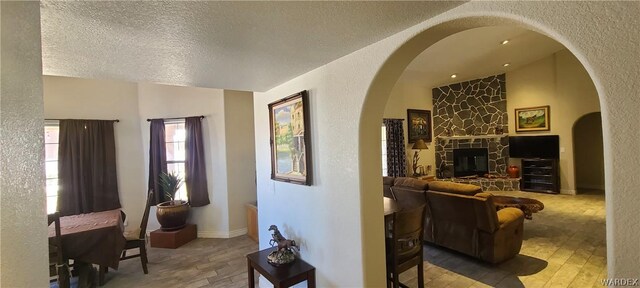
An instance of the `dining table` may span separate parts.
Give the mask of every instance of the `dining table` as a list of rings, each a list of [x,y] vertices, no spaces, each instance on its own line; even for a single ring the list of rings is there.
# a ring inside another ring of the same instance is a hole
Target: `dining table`
[[[66,259],[72,259],[75,265],[79,270],[79,287],[91,287],[95,273],[95,269],[91,266],[94,264],[115,269],[117,269],[119,264],[120,256],[126,244],[126,240],[123,235],[124,227],[120,209],[111,210],[74,215],[60,217],[62,251]],[[51,225],[48,232],[49,238],[55,237],[55,227]]]

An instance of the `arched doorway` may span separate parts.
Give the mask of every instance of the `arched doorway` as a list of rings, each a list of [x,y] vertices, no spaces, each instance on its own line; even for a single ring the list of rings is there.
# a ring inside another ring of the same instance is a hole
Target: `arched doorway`
[[[482,16],[456,19],[435,26],[418,33],[393,52],[378,71],[367,92],[360,118],[360,128],[359,133],[360,143],[380,142],[380,126],[384,109],[392,89],[401,74],[411,61],[420,53],[439,41],[454,34],[470,29],[495,25],[514,25],[543,34],[561,43],[575,54],[571,46],[554,36],[554,31],[543,31],[542,27],[526,23],[520,20],[498,17],[486,17]],[[363,245],[365,266],[365,282],[372,286],[378,285],[384,281],[384,256],[382,252],[383,242],[383,227],[371,223],[363,222]],[[366,179],[374,179],[378,176],[381,158],[370,156],[375,154],[380,147],[359,145],[361,195],[366,196],[380,190],[380,184]],[[374,197],[361,197],[361,211],[364,219],[373,218],[380,213],[381,199]],[[579,60],[583,66],[585,61],[578,55]]]
[[[573,130],[573,134],[576,188],[578,193],[604,193],[604,167],[603,142],[601,112],[595,112],[583,116],[574,123]]]

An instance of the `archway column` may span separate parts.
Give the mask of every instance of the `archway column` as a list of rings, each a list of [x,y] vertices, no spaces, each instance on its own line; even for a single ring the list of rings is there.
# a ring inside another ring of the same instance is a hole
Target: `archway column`
[[[387,99],[393,86],[410,61],[438,40],[463,30],[492,25],[514,25],[538,32],[554,39],[562,44],[574,54],[585,68],[595,84],[600,100],[603,116],[606,192],[608,276],[620,278],[637,277],[640,254],[637,240],[640,236],[640,225],[635,212],[640,205],[640,193],[636,192],[640,184],[640,177],[631,175],[640,165],[640,130],[626,123],[638,123],[640,119],[640,102],[636,100],[640,94],[637,82],[640,65],[636,56],[630,53],[634,48],[628,43],[640,43],[640,36],[632,31],[640,29],[636,15],[640,12],[640,5],[628,3],[565,3],[499,2],[469,2],[365,49],[385,48],[392,42],[396,42],[396,49],[389,53],[368,89],[360,117],[359,144],[360,183],[363,245],[364,279],[367,286],[374,286],[381,282],[379,275],[384,275],[384,267],[370,263],[384,263],[382,252],[377,252],[383,244],[383,229],[365,219],[376,219],[375,215],[381,211],[381,199],[374,197],[374,192],[382,190],[382,184],[370,179],[379,174],[380,156],[372,158],[381,148],[368,144],[380,139],[379,126]],[[616,19],[615,24],[593,19]],[[635,81],[628,76],[634,74]]]

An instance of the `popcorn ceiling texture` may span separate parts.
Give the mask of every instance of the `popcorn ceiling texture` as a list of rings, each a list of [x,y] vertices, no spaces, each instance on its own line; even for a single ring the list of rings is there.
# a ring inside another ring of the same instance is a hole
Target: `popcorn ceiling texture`
[[[385,285],[382,204],[379,197],[382,185],[377,179],[380,169],[380,123],[388,95],[400,73],[413,57],[438,40],[465,29],[495,24],[522,25],[558,40],[577,56],[594,79],[601,101],[605,147],[608,266],[608,277],[638,278],[640,258],[640,223],[637,212],[640,202],[640,177],[636,176],[640,159],[640,129],[631,123],[640,123],[640,86],[640,64],[637,55],[640,43],[640,2],[490,2],[478,1],[465,4],[300,76],[255,97],[256,155],[269,155],[269,141],[267,103],[305,89],[309,89],[314,177],[314,186],[310,187],[270,181],[269,157],[256,157],[260,223],[282,225],[285,235],[300,241],[304,258],[318,268],[318,287],[372,287]],[[27,11],[11,10],[24,25],[7,27],[6,10],[18,4],[2,2],[2,157],[2,269],[0,285],[38,287],[46,287],[44,209],[43,184],[41,163],[42,106],[38,57],[39,42],[36,36],[39,3],[29,1]],[[153,65],[164,73],[165,79],[188,82],[182,75],[189,72],[168,64]],[[126,37],[131,31],[125,27],[106,35],[113,35],[109,56],[133,48],[117,46],[119,37]],[[103,74],[93,73],[94,77],[123,77],[116,72],[130,68],[154,76],[154,71],[127,66]],[[108,66],[110,58],[100,63],[78,55],[74,65]],[[8,55],[7,48],[23,54],[19,63],[9,61],[14,54]],[[6,66],[16,78],[5,82]],[[181,53],[168,60],[189,61]],[[261,239],[268,239],[268,232],[261,230]],[[8,172],[17,179],[5,180]],[[92,20],[77,21],[79,27]],[[172,44],[194,47],[188,42]],[[5,198],[7,187],[13,193]],[[15,166],[6,169],[7,162]],[[4,134],[12,132],[8,140]],[[343,245],[329,245],[338,241]],[[167,46],[165,41],[159,47]]]
[[[1,180],[0,187],[0,287],[47,287],[47,233],[45,215],[43,144],[43,116],[39,2],[11,2],[1,1],[1,50],[0,145]]]
[[[159,2],[135,1],[42,1],[42,41],[44,74],[49,75],[104,79],[109,78],[122,79],[134,82],[151,82],[203,87],[255,91],[263,91],[299,75],[461,4],[462,2],[404,2],[400,3],[382,2],[273,2],[165,1]]]

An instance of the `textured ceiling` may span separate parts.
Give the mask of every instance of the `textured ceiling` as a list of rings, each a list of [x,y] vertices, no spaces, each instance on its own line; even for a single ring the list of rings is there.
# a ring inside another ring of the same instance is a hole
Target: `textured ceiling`
[[[563,49],[561,44],[539,33],[517,27],[497,26],[489,26],[464,31],[453,35],[438,42],[424,51],[411,62],[401,77],[402,80],[420,81],[430,88],[502,73],[516,69],[551,55]],[[500,43],[506,39],[510,40],[505,46]],[[458,77],[454,79],[449,77],[456,73]],[[504,63],[509,63],[509,67],[503,67]]]
[[[50,75],[91,78],[100,78],[255,91],[264,91],[297,76],[334,60],[459,5],[464,2],[140,2],[42,1],[41,6],[43,74]]]

